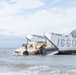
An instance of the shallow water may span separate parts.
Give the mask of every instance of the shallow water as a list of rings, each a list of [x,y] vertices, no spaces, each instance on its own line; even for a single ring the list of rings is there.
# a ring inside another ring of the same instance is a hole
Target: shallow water
[[[30,56],[32,55],[28,56],[20,56],[16,55],[13,53],[15,49],[0,49],[0,75],[76,75],[76,55],[59,55],[45,56],[40,56],[42,55],[36,56],[38,55],[34,56],[36,55]]]

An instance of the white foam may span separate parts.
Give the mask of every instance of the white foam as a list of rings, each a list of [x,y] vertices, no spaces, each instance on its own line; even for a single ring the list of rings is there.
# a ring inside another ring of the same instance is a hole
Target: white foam
[[[0,72],[0,75],[76,75],[76,69],[68,69],[64,68],[66,69],[61,69],[55,68],[48,66],[32,66],[34,67],[30,67],[24,70],[18,71],[14,70],[16,71],[4,71]]]

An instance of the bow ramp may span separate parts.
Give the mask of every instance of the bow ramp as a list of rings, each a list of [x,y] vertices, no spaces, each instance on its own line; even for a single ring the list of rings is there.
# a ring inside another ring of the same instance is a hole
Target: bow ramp
[[[44,35],[46,39],[46,41],[50,43],[52,48],[51,48],[49,53],[46,54],[48,55],[54,55],[59,53],[59,48],[54,44],[55,43],[51,41],[51,34],[49,33],[45,33]]]
[[[58,51],[53,51],[49,54],[46,55],[53,55],[58,54]]]

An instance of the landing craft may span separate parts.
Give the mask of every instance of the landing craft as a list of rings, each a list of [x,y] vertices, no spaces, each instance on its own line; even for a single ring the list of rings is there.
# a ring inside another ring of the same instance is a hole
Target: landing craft
[[[15,53],[21,55],[31,55],[29,54],[33,55],[31,54],[36,55],[50,55],[59,54],[63,54],[76,53],[76,37],[75,39],[76,35],[74,30],[73,32],[72,30],[71,35],[65,35],[54,33],[45,33],[44,36],[36,35],[31,35],[27,34],[26,36],[27,42],[22,45],[23,46],[15,50]]]

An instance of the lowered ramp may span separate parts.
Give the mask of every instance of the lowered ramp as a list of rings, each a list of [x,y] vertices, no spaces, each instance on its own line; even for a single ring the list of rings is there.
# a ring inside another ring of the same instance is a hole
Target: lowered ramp
[[[58,51],[53,51],[49,54],[46,55],[50,56],[48,55],[54,55],[58,53]]]
[[[52,44],[50,45],[54,47],[49,50],[50,52],[46,54],[49,55],[54,55],[58,53],[59,53],[59,49],[51,40],[51,34],[49,33],[45,33],[44,35],[46,39],[47,40]]]

